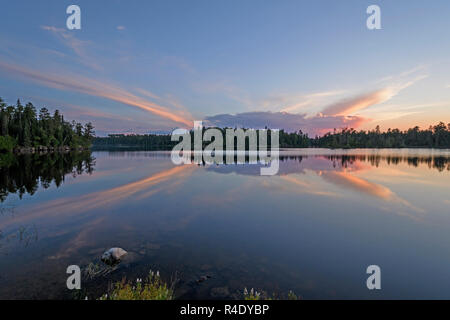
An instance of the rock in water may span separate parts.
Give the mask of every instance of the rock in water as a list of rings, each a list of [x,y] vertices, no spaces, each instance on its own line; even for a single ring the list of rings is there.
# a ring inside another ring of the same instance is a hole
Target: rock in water
[[[200,277],[197,281],[197,283],[200,283],[205,281],[210,278],[212,277],[209,275],[204,275]]]
[[[124,249],[116,247],[112,248],[111,248],[103,253],[101,260],[105,263],[109,265],[113,265],[118,263],[120,262],[122,257],[126,255],[128,253]]]

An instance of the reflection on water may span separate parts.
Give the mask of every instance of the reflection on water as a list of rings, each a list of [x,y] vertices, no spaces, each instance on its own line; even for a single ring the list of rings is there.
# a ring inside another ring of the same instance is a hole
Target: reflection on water
[[[446,150],[341,150],[307,149],[281,151],[278,176],[260,176],[260,165],[244,164],[218,165],[172,165],[169,152],[97,152],[92,155],[32,155],[1,162],[2,213],[0,219],[0,298],[70,298],[74,295],[65,288],[66,267],[73,263],[87,269],[99,262],[100,254],[109,247],[119,246],[130,252],[128,259],[115,270],[103,276],[83,279],[83,293],[95,298],[105,291],[110,281],[144,276],[150,269],[159,270],[168,278],[177,271],[180,279],[176,293],[178,298],[238,298],[244,287],[253,287],[280,294],[292,290],[306,298],[450,298],[445,278],[450,277],[450,241],[449,192],[450,152]],[[380,265],[382,272],[382,290],[377,292],[367,290],[365,269],[370,264]],[[201,283],[196,280],[206,275],[211,277]]]
[[[40,185],[43,188],[48,188],[53,182],[56,186],[60,186],[63,182],[66,174],[79,175],[83,173],[91,174],[93,170],[94,160],[89,152],[73,152],[69,153],[30,154],[19,155],[8,154],[0,154],[0,201],[3,202],[9,193],[18,194],[21,198],[25,193],[34,194]]]
[[[25,194],[34,195],[39,188],[47,189],[53,184],[57,187],[61,186],[64,181],[67,174],[75,177],[84,173],[89,174],[93,173],[94,159],[90,152],[73,152],[69,153],[28,154],[16,155],[8,153],[4,154],[0,154],[0,201],[2,204],[0,208],[1,216],[9,216],[13,218],[16,212],[14,198],[22,199]],[[10,250],[18,246],[28,247],[33,242],[38,241],[38,231],[35,224],[18,224],[6,234],[0,228],[0,254],[4,255],[8,255]]]

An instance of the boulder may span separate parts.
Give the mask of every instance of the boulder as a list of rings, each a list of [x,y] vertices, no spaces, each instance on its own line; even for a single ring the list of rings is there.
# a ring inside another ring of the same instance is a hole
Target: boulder
[[[124,249],[116,247],[112,248],[111,248],[104,252],[101,258],[101,259],[105,264],[112,265],[119,263],[121,260],[127,253]]]

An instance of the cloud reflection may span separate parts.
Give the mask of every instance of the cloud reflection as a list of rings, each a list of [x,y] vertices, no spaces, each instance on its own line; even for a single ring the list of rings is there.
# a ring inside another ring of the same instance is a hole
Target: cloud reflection
[[[9,220],[0,225],[3,227],[13,223],[23,223],[29,220],[34,220],[38,218],[60,217],[64,217],[70,214],[85,212],[94,209],[108,207],[119,202],[124,201],[132,196],[136,196],[140,199],[147,197],[164,190],[169,190],[178,184],[191,173],[196,167],[193,165],[181,165],[160,172],[143,179],[120,186],[109,189],[75,197],[70,197],[55,199],[39,205],[24,209],[28,213],[19,215],[13,220]],[[166,182],[175,178],[181,180],[176,180],[177,184],[171,184]]]

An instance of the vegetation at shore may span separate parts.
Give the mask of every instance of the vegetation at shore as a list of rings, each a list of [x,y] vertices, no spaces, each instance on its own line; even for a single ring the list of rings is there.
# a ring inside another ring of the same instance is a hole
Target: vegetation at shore
[[[175,295],[174,294],[176,281],[172,281],[169,285],[160,278],[159,270],[155,272],[150,270],[149,275],[144,280],[140,278],[133,281],[128,281],[124,278],[120,281],[113,283],[110,289],[99,298],[99,300],[175,300]],[[248,300],[299,300],[300,298],[293,291],[289,291],[287,295],[283,298],[278,298],[274,295],[270,296],[264,291],[259,292],[253,288],[249,290],[245,288],[239,299]],[[89,300],[89,297],[84,298]]]
[[[10,152],[22,148],[33,148],[42,150],[53,149],[84,149],[90,146],[95,133],[91,122],[83,125],[74,121],[70,122],[64,120],[64,117],[57,109],[52,116],[46,107],[42,107],[38,112],[32,103],[27,103],[24,107],[18,99],[16,105],[7,105],[0,97],[0,152]]]
[[[105,294],[100,297],[100,300],[174,300],[174,283],[169,285],[161,279],[158,271],[156,272],[150,270],[149,274],[146,279],[143,280],[138,278],[135,282],[132,282],[124,280],[114,283],[111,291]]]
[[[446,125],[442,122],[437,124],[426,129],[421,129],[417,126],[404,131],[397,129],[389,129],[385,132],[381,132],[378,126],[373,130],[366,131],[364,130],[357,131],[352,128],[349,129],[335,130],[324,135],[311,138],[300,130],[296,132],[290,133],[280,129],[279,138],[279,146],[282,148],[307,148],[311,147],[322,148],[450,148],[450,123]],[[106,137],[96,137],[93,141],[93,147],[98,150],[107,149],[115,149],[160,150],[170,150],[179,142],[175,141],[171,141],[171,135],[158,135],[154,134],[136,135],[113,134]],[[223,134],[223,141],[225,141],[225,129],[220,129]],[[203,148],[210,142],[203,141]],[[248,150],[248,138],[246,138],[246,147]],[[190,135],[194,136],[192,130]],[[270,137],[268,143],[270,147]]]
[[[291,289],[288,293],[287,295],[288,296],[283,299],[277,298],[274,294],[271,298],[265,291],[259,292],[252,288],[248,291],[246,287],[244,290],[243,300],[300,300],[300,296],[299,298]]]

